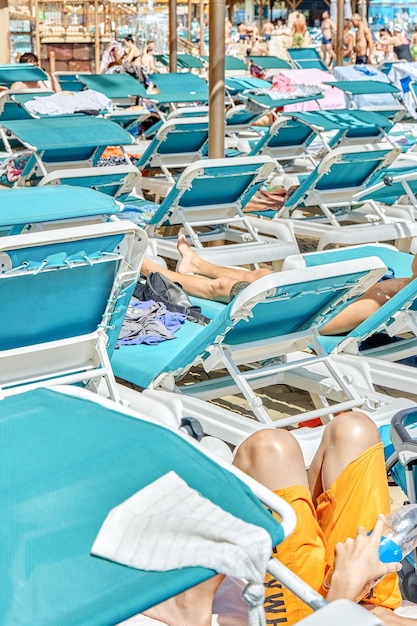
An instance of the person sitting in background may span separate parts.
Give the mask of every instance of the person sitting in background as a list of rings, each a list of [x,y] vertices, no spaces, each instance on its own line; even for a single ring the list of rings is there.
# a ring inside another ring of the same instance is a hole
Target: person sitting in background
[[[378,50],[382,51],[384,55],[383,60],[391,62],[397,60],[397,56],[394,52],[392,44],[385,43],[385,40],[393,36],[388,28],[384,27],[380,29],[379,34],[380,36],[375,47],[376,53]]]
[[[53,77],[48,76],[47,80],[41,80],[33,82],[24,81],[17,81],[13,83],[10,87],[11,90],[16,90],[39,89],[47,91],[61,91],[58,81]],[[39,61],[37,55],[31,52],[28,52],[21,55],[19,59],[19,63],[30,64],[36,67],[40,67]]]
[[[393,45],[393,50],[398,60],[402,60],[408,62],[413,62],[413,59],[411,55],[410,48],[408,40],[402,31],[402,28],[400,24],[394,24],[393,33],[391,36],[386,32],[381,35],[377,33],[375,36],[377,42],[386,46]]]
[[[105,49],[102,56],[100,65],[99,74],[113,73],[115,67],[121,66],[122,62],[125,52],[122,45],[116,40],[112,40]]]
[[[154,73],[157,71],[155,67],[154,52],[154,40],[148,40],[142,54],[141,64],[142,70],[145,74],[149,74]]]
[[[125,55],[124,59],[134,64],[140,65],[140,52],[138,48],[135,44],[132,35],[128,35],[124,38],[124,42],[126,49]]]

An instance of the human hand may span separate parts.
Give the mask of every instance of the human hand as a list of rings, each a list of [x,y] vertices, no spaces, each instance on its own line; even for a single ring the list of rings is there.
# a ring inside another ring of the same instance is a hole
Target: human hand
[[[371,534],[367,535],[365,527],[359,527],[355,539],[348,538],[343,542],[337,543],[335,547],[335,557],[334,570],[327,598],[330,601],[340,598],[344,598],[357,601],[364,597],[370,590],[376,582],[387,574],[399,571],[401,567],[401,563],[382,563],[379,558],[379,547],[384,525],[384,516],[380,515]]]

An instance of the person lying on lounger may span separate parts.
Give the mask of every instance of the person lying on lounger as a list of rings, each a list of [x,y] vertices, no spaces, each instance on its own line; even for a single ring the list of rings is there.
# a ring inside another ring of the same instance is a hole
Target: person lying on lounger
[[[348,412],[338,416],[326,426],[320,445],[308,471],[299,444],[290,432],[283,429],[263,429],[248,437],[237,449],[234,461],[235,465],[286,500],[295,510],[298,522],[295,531],[274,550],[274,556],[316,590],[326,595],[323,584],[328,571],[333,571],[327,596],[329,601],[341,598],[356,600],[370,581],[381,579],[362,603],[389,626],[409,626],[417,624],[417,620],[401,617],[392,612],[401,604],[397,573],[401,566],[397,563],[384,564],[379,561],[378,550],[383,524],[381,515],[391,511],[383,448],[376,425],[369,417],[359,412]],[[133,624],[165,624],[169,626],[208,626],[212,624],[212,605],[214,596],[224,577],[219,575],[145,611]],[[295,624],[312,610],[268,574],[265,583],[265,608],[267,624]],[[219,617],[218,624],[234,624]]]
[[[165,269],[151,259],[145,258],[141,271],[145,276],[150,272],[159,271],[173,281],[181,284],[183,288],[189,295],[222,302],[229,302],[244,288],[249,284],[272,272],[266,268],[247,270],[236,267],[225,267],[213,264],[200,257],[188,244],[185,235],[179,234],[177,248],[182,258],[177,266],[177,271]],[[319,330],[322,335],[337,335],[349,332],[364,321],[417,276],[417,255],[413,258],[412,269],[413,274],[411,278],[391,278],[377,283],[371,287],[359,298],[350,304]]]

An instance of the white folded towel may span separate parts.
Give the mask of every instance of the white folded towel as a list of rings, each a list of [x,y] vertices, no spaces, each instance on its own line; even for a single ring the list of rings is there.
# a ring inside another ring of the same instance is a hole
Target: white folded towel
[[[92,554],[139,569],[157,571],[165,571],[184,567],[197,566],[212,569],[219,573],[245,579],[248,583],[242,596],[250,604],[249,626],[264,625],[265,621],[263,608],[264,588],[263,583],[272,548],[271,539],[266,529],[245,522],[228,513],[190,487],[174,472],[169,472],[133,495],[127,500],[110,511],[100,530],[91,550]]]

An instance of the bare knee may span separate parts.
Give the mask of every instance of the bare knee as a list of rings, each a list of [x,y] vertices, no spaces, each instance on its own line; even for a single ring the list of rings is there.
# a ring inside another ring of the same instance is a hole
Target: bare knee
[[[250,271],[250,275],[251,281],[253,281],[258,280],[258,279],[271,274],[272,273],[270,269],[266,268],[257,268],[259,269],[252,270]]]
[[[296,484],[306,484],[306,474],[304,461],[300,446],[295,438],[288,431],[281,429],[262,429],[249,437],[240,445],[235,455],[234,464],[242,470],[272,490]]]
[[[350,411],[339,415],[326,426],[325,435],[326,442],[333,447],[354,446],[358,446],[358,452],[374,445],[380,441],[379,431],[373,420],[363,413],[355,411]]]

